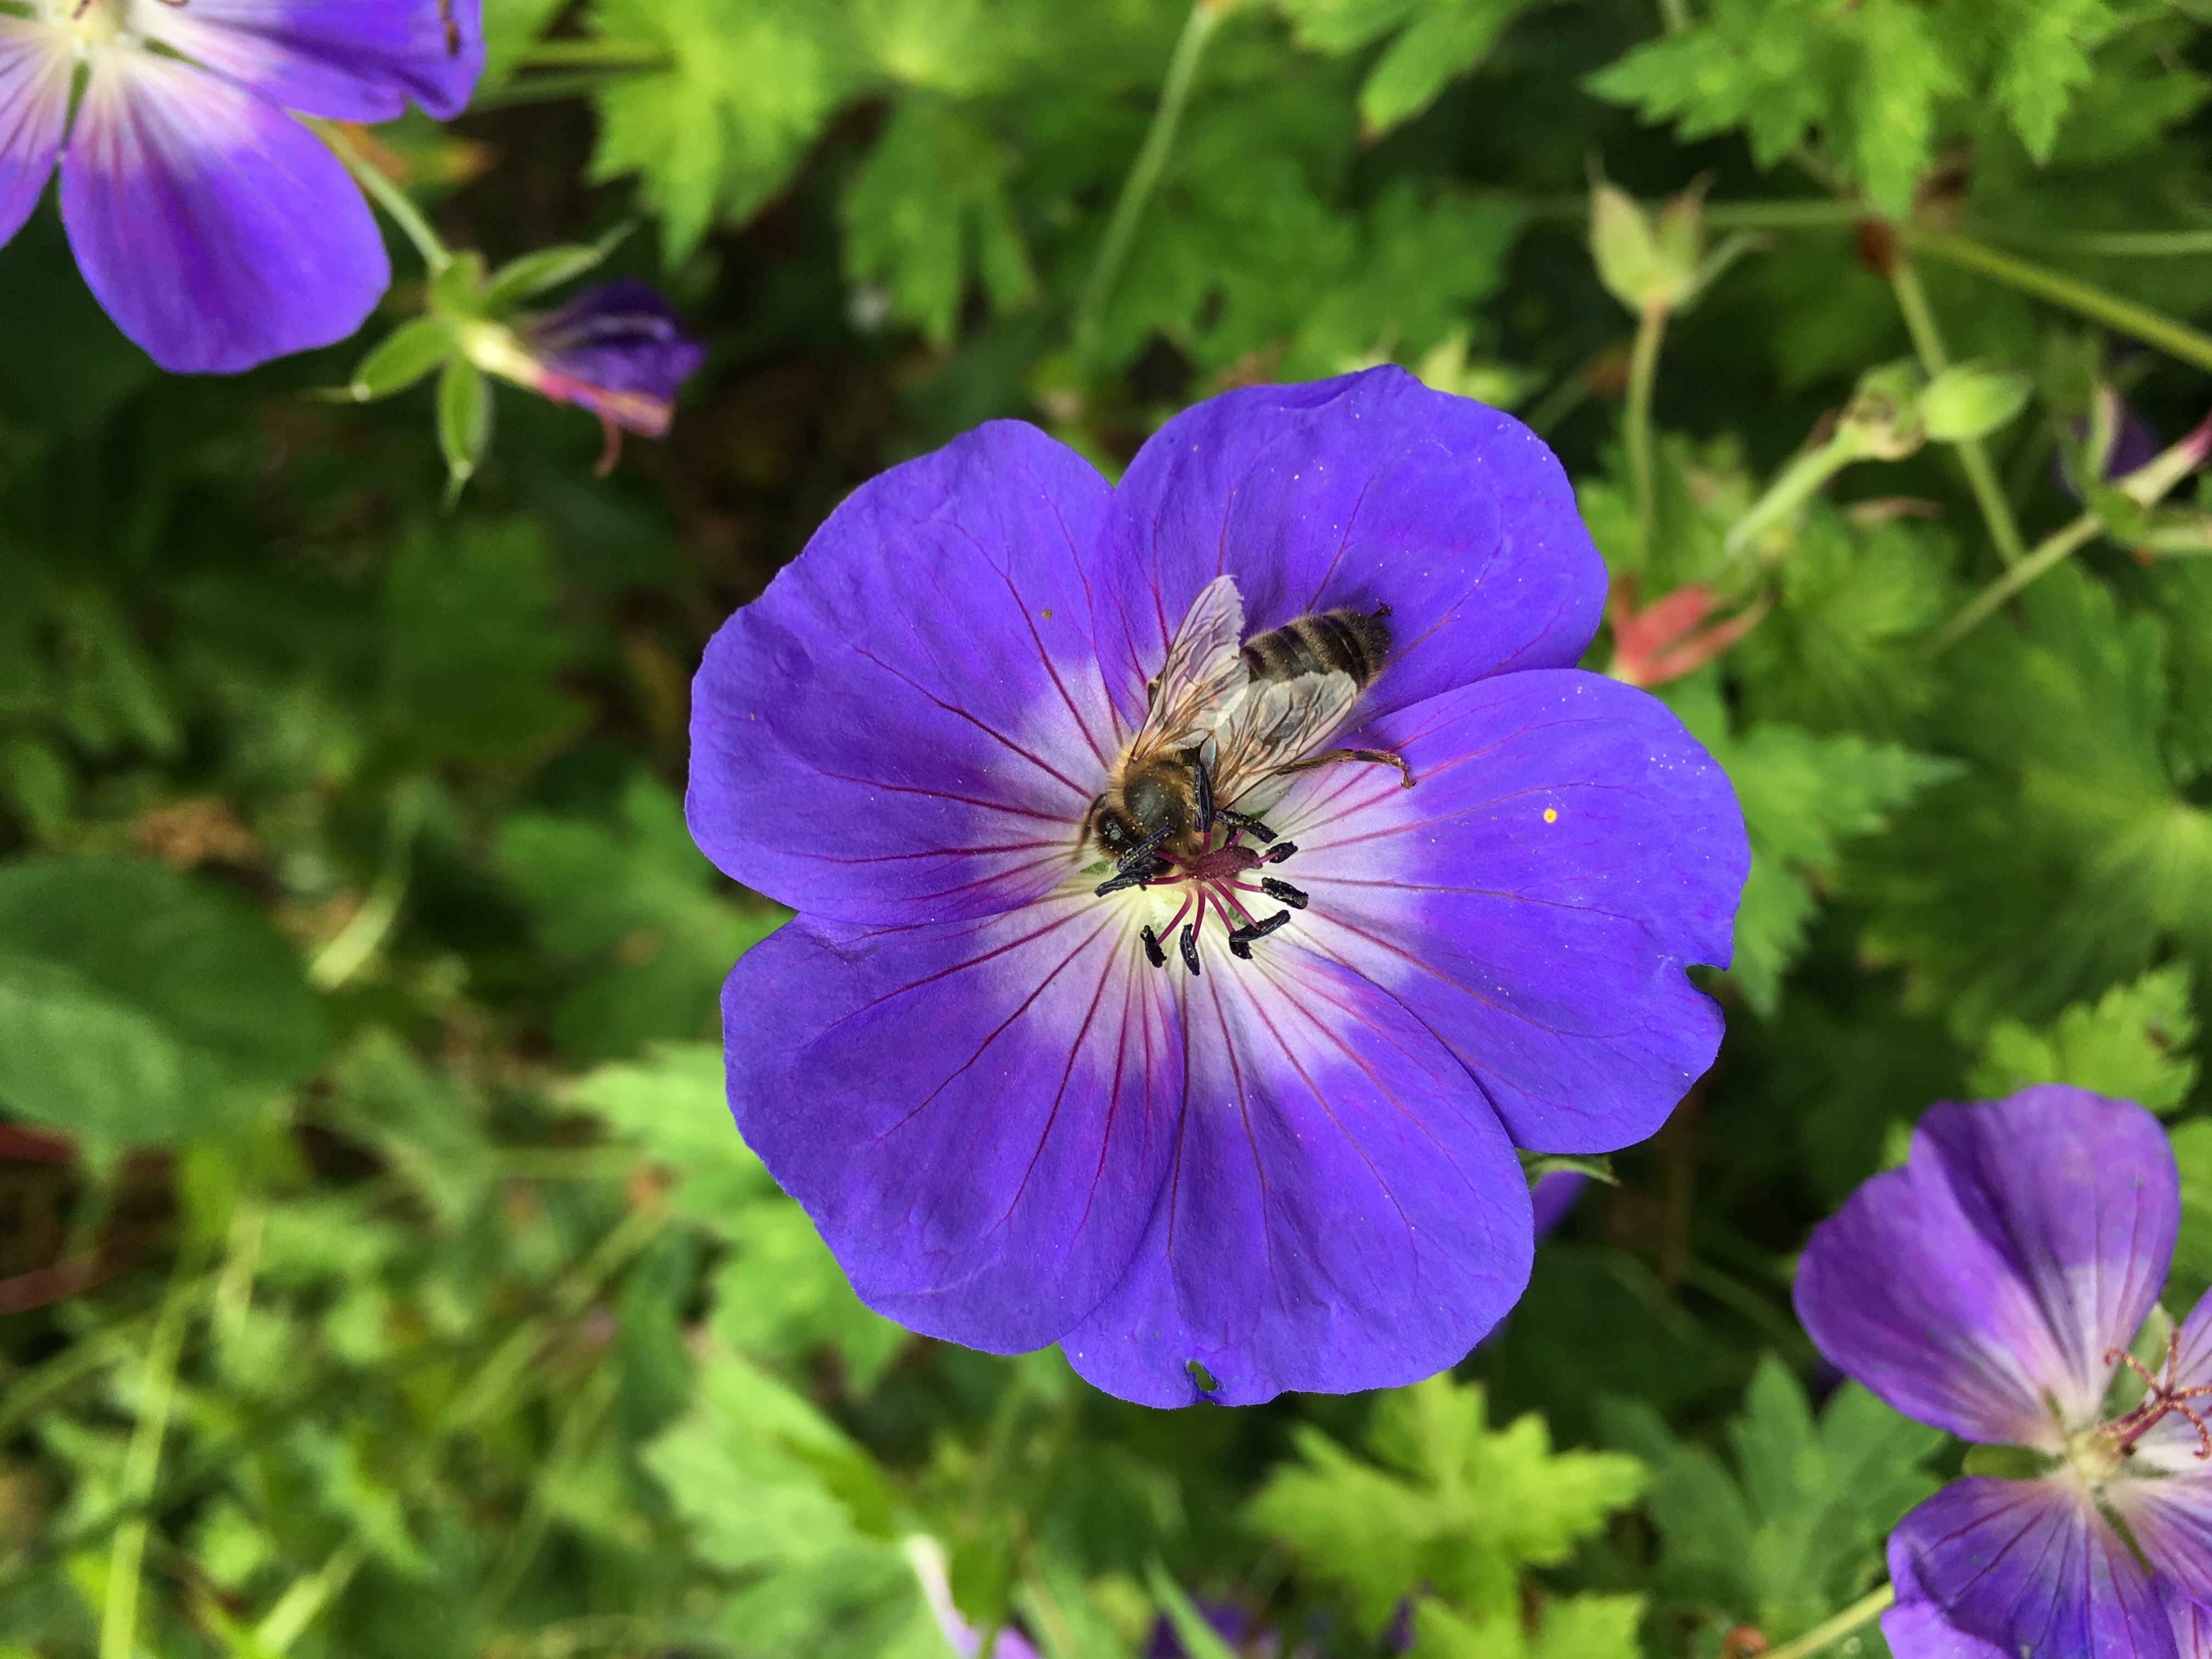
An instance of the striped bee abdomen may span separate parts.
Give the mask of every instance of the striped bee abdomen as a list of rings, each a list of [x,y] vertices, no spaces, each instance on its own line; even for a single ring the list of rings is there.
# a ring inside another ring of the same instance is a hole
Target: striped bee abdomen
[[[1370,614],[1344,609],[1310,614],[1249,640],[1239,654],[1254,680],[1288,680],[1310,672],[1342,671],[1364,690],[1382,668],[1389,651],[1389,606]]]

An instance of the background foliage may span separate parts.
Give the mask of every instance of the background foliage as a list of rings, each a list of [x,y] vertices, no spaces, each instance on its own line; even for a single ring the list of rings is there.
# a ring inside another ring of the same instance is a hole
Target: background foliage
[[[490,458],[449,513],[426,388],[362,409],[306,395],[345,381],[368,340],[227,382],[160,379],[91,304],[47,208],[1,255],[0,559],[0,1645],[47,1656],[937,1656],[1014,1627],[1050,1659],[1242,1652],[1595,1659],[1753,1652],[1807,1633],[1881,1581],[1880,1540],[1958,1453],[1820,1370],[1787,1310],[1793,1253],[1934,1098],[2059,1078],[2136,1098],[2173,1120],[2188,1209],[2176,1297],[2212,1282],[2212,1104],[2196,1052],[2212,975],[2212,539],[2185,483],[2159,507],[2094,484],[2120,406],[2170,441],[2203,412],[2212,244],[2201,0],[489,0],[494,71],[467,118],[381,129],[374,151],[457,243],[495,261],[633,227],[611,262],[667,287],[714,346],[672,438],[595,482],[589,420],[501,391]],[[1717,1067],[1540,1254],[1528,1299],[1455,1375],[1389,1395],[1154,1414],[1095,1395],[1051,1352],[1006,1361],[912,1339],[856,1304],[810,1227],[730,1130],[712,1037],[719,979],[780,918],[693,851],[680,817],[687,679],[704,640],[859,480],[990,416],[1033,418],[1113,469],[1173,410],[1223,386],[1385,362],[1522,412],[1561,451],[1617,579],[1615,622],[1591,663],[1656,680],[1735,776],[1756,848]],[[404,276],[370,341],[423,306]],[[2001,579],[2014,587],[1972,629],[1952,620]]]

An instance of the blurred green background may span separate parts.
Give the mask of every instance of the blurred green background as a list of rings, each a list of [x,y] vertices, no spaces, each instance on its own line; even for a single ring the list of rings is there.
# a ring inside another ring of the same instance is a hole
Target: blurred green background
[[[487,0],[494,65],[471,113],[444,130],[413,117],[364,138],[453,244],[499,259],[627,229],[607,264],[667,290],[713,349],[665,444],[635,444],[603,481],[593,422],[501,388],[488,459],[451,511],[427,387],[365,407],[316,397],[425,300],[414,254],[362,341],[228,381],[163,379],[110,327],[78,281],[50,204],[0,255],[0,1653],[105,1659],[928,1656],[1021,1643],[1052,1659],[1413,1653],[1542,1659],[1746,1655],[1802,1637],[1881,1583],[1881,1538],[1958,1454],[1820,1370],[1787,1303],[1794,1252],[1932,1100],[2060,1078],[2139,1099],[2172,1119],[2189,1208],[2174,1307],[2212,1279],[2212,1121],[2195,1049],[2212,982],[2212,526],[2186,477],[2159,498],[2094,483],[2126,421],[2178,441],[2208,404],[2212,225],[2202,0]],[[721,1100],[714,993],[781,913],[715,876],[681,821],[688,680],[705,641],[858,482],[989,416],[1032,418],[1113,471],[1168,414],[1220,388],[1389,362],[1522,414],[1561,453],[1617,579],[1615,622],[1589,665],[1656,681],[1735,776],[1755,848],[1718,1066],[1540,1251],[1528,1300],[1455,1376],[1390,1395],[1158,1414],[1096,1395],[1052,1352],[1001,1360],[909,1337],[857,1304],[811,1227],[737,1140]],[[1724,632],[1656,636],[1644,612],[1674,594]]]

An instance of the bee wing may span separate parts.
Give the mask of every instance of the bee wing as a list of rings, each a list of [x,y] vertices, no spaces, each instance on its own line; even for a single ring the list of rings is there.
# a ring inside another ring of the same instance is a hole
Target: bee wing
[[[1244,611],[1234,579],[1224,575],[1206,585],[1191,606],[1169,648],[1160,675],[1150,686],[1148,712],[1133,749],[1188,747],[1205,738],[1215,712],[1243,692],[1249,676],[1240,655]]]
[[[1216,795],[1225,804],[1234,804],[1239,794],[1300,757],[1337,729],[1359,695],[1359,687],[1348,673],[1333,671],[1304,674],[1292,679],[1251,683],[1214,724],[1206,758],[1213,777]]]

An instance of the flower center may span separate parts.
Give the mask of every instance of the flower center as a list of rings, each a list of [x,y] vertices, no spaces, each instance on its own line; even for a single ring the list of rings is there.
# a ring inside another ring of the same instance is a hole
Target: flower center
[[[61,26],[76,39],[80,50],[88,52],[109,43],[125,31],[128,0],[63,0],[58,9]]]
[[[1308,895],[1287,882],[1257,873],[1263,866],[1281,864],[1297,852],[1296,843],[1281,840],[1259,818],[1224,809],[1209,809],[1198,830],[1196,850],[1176,854],[1166,850],[1173,835],[1159,831],[1122,857],[1116,873],[1096,889],[1100,896],[1134,889],[1154,896],[1153,917],[1139,932],[1150,964],[1163,969],[1168,961],[1164,940],[1172,936],[1185,968],[1194,975],[1201,972],[1198,943],[1209,917],[1219,919],[1232,957],[1249,961],[1252,945],[1290,923],[1292,910],[1308,908]],[[1255,914],[1263,899],[1287,906],[1261,920]]]
[[[2212,1384],[2182,1386],[2179,1382],[2179,1330],[2168,1333],[2166,1359],[2162,1377],[2127,1351],[2117,1348],[2106,1351],[2102,1358],[2106,1364],[2123,1363],[2141,1376],[2147,1388],[2143,1400],[2130,1413],[2075,1436],[2069,1443],[2069,1454],[2079,1469],[2087,1453],[2075,1455],[2073,1442],[2089,1434],[2105,1441],[2112,1466],[2132,1452],[2142,1437],[2169,1414],[2178,1414],[2195,1427],[2201,1444],[2196,1456],[2201,1461],[2212,1461],[2212,1425],[2208,1425],[2204,1407],[2189,1403],[2212,1395]]]

